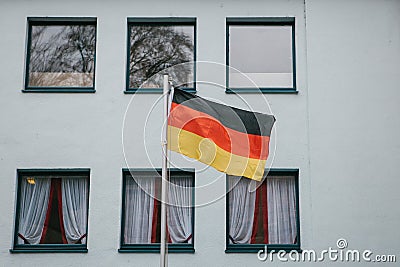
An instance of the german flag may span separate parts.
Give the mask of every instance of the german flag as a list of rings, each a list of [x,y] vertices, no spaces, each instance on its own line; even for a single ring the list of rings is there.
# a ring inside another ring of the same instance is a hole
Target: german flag
[[[175,88],[168,121],[168,149],[177,152],[211,166],[220,171],[231,175],[242,176],[259,181],[262,179],[266,162],[269,152],[269,146],[270,134],[275,120],[274,116],[265,114],[247,111],[217,103],[210,101],[184,91]]]

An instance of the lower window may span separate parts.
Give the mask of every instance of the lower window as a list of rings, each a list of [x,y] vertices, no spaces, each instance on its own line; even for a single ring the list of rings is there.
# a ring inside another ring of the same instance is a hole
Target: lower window
[[[87,229],[89,186],[89,175],[90,171],[87,169],[80,169],[52,170],[18,170],[18,182],[17,205],[15,228],[14,246],[11,252],[33,252],[66,251],[87,252]]]
[[[160,201],[161,189],[161,171],[157,170],[123,170],[123,204],[120,252],[160,252],[161,217],[161,205]],[[194,210],[193,206],[194,200],[194,171],[170,170],[169,186],[168,187],[169,197],[167,203],[167,224],[168,252],[194,252]]]
[[[228,188],[227,223],[228,227],[227,238],[227,247],[226,252],[257,252],[267,246],[268,251],[275,250],[287,250],[300,249],[299,226],[298,183],[298,170],[293,170],[271,169],[265,179],[261,182],[256,182],[252,180],[240,177],[228,176]]]

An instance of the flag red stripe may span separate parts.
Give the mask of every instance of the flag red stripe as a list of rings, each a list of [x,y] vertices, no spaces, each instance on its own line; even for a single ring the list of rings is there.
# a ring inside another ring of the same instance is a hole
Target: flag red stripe
[[[263,136],[243,133],[224,126],[218,120],[206,113],[201,112],[180,104],[172,103],[171,106],[170,116],[168,124],[175,127],[191,132],[205,138],[209,138],[219,147],[233,154],[245,157],[257,159],[266,160],[269,152],[269,136]]]

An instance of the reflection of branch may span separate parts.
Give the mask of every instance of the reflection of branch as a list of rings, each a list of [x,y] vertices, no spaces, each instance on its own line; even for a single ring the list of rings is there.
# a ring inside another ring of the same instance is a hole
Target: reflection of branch
[[[150,56],[151,52],[149,49],[142,57],[136,60],[135,61],[134,57],[136,54],[131,53],[131,62],[130,67],[131,65],[131,70],[137,65],[138,65]]]
[[[168,66],[172,66],[180,63],[192,61],[193,57],[193,42],[191,37],[182,32],[178,32],[174,26],[133,26],[129,29],[131,30],[130,47],[130,70],[130,87],[139,87],[141,83]],[[176,73],[171,73],[172,76],[182,79],[186,79],[192,72],[191,68],[183,67]]]
[[[150,67],[146,72],[146,76],[147,80],[149,78],[163,69],[161,66],[165,65],[170,62],[173,58],[175,54],[175,53],[171,55],[166,55],[166,56],[155,63],[151,66]]]

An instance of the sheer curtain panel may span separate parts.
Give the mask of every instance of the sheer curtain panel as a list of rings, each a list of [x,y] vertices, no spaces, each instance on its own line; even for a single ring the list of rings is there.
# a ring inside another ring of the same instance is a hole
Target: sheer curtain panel
[[[79,243],[85,244],[86,240],[87,212],[88,190],[88,180],[84,178],[79,177],[75,178],[64,178],[61,180],[62,202],[62,209],[65,233],[69,245]]]
[[[252,232],[254,218],[256,191],[252,189],[251,182],[253,182],[249,179],[239,177],[229,176],[229,187],[231,190],[229,193],[229,239],[231,244],[246,244],[250,243]]]
[[[177,176],[177,177],[170,177],[169,194],[169,203],[167,213],[167,218],[168,228],[170,236],[172,243],[192,243],[192,180],[187,177],[188,176],[182,177]]]
[[[155,177],[149,176],[140,176],[135,179],[131,176],[127,176],[126,181],[125,208],[125,216],[124,239],[124,244],[150,244],[152,240],[152,234],[154,206],[155,184]]]
[[[295,242],[297,230],[296,211],[296,194],[295,179],[289,176],[287,177],[281,176],[273,177],[267,177],[268,216],[268,221],[269,243],[272,244],[294,244]]]
[[[31,244],[39,244],[41,238],[48,207],[51,179],[45,178],[30,178],[33,182],[29,184],[26,177],[21,182],[21,194],[19,218],[18,240],[18,244],[22,244],[26,243]]]

